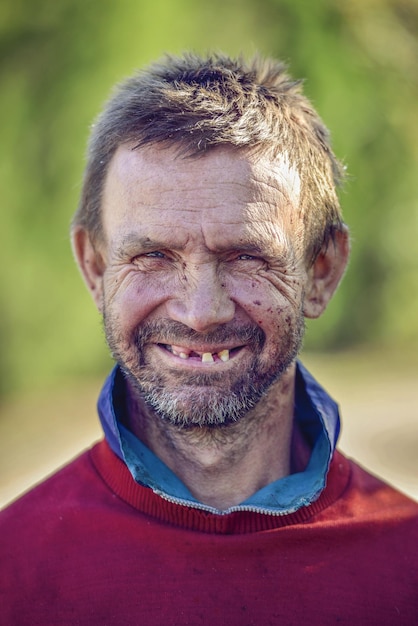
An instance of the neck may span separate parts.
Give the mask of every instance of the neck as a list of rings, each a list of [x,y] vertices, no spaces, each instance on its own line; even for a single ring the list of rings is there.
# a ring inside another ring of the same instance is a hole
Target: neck
[[[290,474],[294,461],[291,456],[293,428],[294,388],[295,369],[294,365],[271,388],[266,396],[262,398],[255,408],[239,421],[231,425],[217,428],[201,428],[182,429],[166,423],[145,405],[141,398],[131,395],[128,410],[128,427],[140,439],[179,477],[197,500],[220,510],[224,510],[240,503],[268,484]]]

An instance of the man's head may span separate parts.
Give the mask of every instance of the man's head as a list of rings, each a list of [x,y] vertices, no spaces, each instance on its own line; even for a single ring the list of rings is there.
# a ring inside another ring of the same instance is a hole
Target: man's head
[[[112,99],[94,129],[81,206],[73,223],[73,246],[84,277],[104,320],[108,342],[113,354],[134,386],[161,417],[179,426],[223,425],[242,419],[292,366],[303,341],[304,317],[317,317],[325,308],[343,274],[348,254],[348,236],[341,222],[335,188],[338,166],[326,141],[326,131],[297,86],[286,77],[281,66],[264,66],[257,60],[251,69],[243,70],[243,64],[216,57],[207,61],[186,57],[154,68],[125,84]]]
[[[201,156],[219,146],[229,147],[275,158],[280,154],[299,175],[301,188],[299,211],[304,223],[303,235],[307,261],[311,262],[336,231],[341,228],[341,215],[336,189],[342,178],[343,169],[331,150],[328,131],[307,98],[302,94],[300,82],[292,80],[281,63],[256,57],[247,64],[242,58],[232,59],[218,54],[203,58],[188,53],[179,58],[167,56],[164,61],[139,72],[119,86],[92,127],[86,170],[80,204],[73,223],[82,226],[89,234],[93,243],[99,242],[103,237],[101,210],[103,187],[110,162],[118,147],[128,143],[139,149],[147,145],[172,146],[185,158]]]

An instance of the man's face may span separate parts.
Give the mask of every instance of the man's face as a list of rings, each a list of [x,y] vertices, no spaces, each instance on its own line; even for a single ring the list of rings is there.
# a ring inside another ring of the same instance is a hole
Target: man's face
[[[298,214],[299,178],[285,160],[272,162],[266,158],[253,157],[228,149],[217,149],[200,158],[185,159],[177,156],[174,150],[155,147],[137,150],[124,146],[118,150],[111,163],[103,195],[103,226],[105,242],[101,251],[104,263],[103,284],[103,309],[107,339],[113,353],[134,386],[141,391],[147,402],[162,417],[179,426],[226,424],[242,418],[293,362],[301,345],[304,325],[302,309],[307,273],[303,258],[300,218]]]

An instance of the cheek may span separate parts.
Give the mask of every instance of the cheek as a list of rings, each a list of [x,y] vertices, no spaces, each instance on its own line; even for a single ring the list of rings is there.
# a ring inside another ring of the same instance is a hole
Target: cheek
[[[167,289],[161,281],[156,280],[151,276],[138,273],[132,273],[132,275],[127,276],[123,279],[114,277],[109,277],[107,284],[105,282],[105,302],[107,311],[111,313],[113,319],[117,319],[118,325],[125,330],[131,328],[135,327],[145,319],[165,301],[167,297]]]
[[[279,290],[269,281],[255,277],[250,279],[234,280],[231,286],[231,295],[235,301],[255,323],[265,330],[283,327],[283,317],[289,318],[289,323],[292,317],[292,312],[295,308],[293,302],[283,293]]]

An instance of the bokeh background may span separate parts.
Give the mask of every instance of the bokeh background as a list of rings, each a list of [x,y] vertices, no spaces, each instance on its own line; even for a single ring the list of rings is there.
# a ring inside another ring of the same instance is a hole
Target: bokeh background
[[[88,128],[114,83],[167,52],[176,54],[186,49],[251,54],[257,51],[286,60],[294,77],[305,79],[305,90],[331,130],[336,153],[348,166],[348,182],[341,196],[346,221],[352,229],[353,255],[345,281],[323,319],[309,324],[304,357],[317,376],[342,404],[344,420],[342,448],[410,494],[418,495],[418,119],[418,0],[151,0],[2,0],[0,7],[0,190],[1,194],[0,295],[0,503],[7,501],[99,435],[94,406],[101,379],[111,366],[98,317],[74,265],[68,239],[69,222],[78,202]]]

